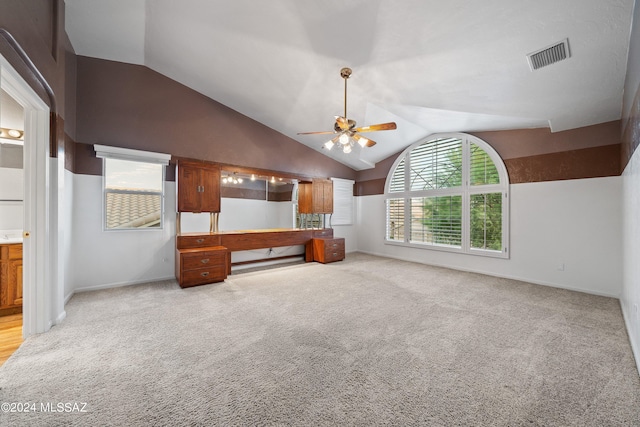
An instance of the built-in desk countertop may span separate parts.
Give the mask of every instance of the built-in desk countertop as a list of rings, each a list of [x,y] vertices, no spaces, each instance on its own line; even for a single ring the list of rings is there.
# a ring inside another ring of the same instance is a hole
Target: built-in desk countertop
[[[313,262],[313,253],[312,238],[333,238],[333,229],[327,228],[320,229],[306,228],[301,229],[293,228],[273,228],[271,229],[257,229],[211,232],[197,232],[181,233],[176,236],[176,247],[178,252],[200,248],[204,251],[208,248],[226,248],[229,252],[286,246],[305,245],[305,262]],[[231,257],[227,256],[227,273],[231,274]],[[177,264],[177,269],[181,268]]]

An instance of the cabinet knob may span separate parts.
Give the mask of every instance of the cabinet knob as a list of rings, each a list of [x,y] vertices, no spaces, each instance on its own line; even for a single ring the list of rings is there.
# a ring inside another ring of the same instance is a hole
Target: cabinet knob
[[[202,258],[201,263],[206,264],[211,260],[209,259],[203,259]]]
[[[209,272],[204,272],[202,273],[201,274],[202,277],[207,277],[209,274]]]
[[[23,234],[23,238],[27,238],[30,237],[30,232],[26,231],[24,231]]]

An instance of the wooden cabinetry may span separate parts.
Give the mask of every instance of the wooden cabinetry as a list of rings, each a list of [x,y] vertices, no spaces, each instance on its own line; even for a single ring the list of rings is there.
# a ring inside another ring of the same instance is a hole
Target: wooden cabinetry
[[[329,214],[333,213],[333,182],[328,179],[315,179],[310,183],[300,183],[298,186],[298,205],[299,213],[305,214],[309,214],[313,213],[318,214]]]
[[[177,178],[177,190],[178,212],[220,212],[220,180],[221,174],[219,166],[202,163],[187,161],[179,161],[177,167],[176,180]]]
[[[344,260],[345,256],[345,238],[324,238],[314,237],[312,241],[313,251],[313,260],[322,263],[327,263]]]
[[[9,314],[13,312],[20,312],[22,305],[22,244],[9,244],[5,245],[0,245],[0,314]]]
[[[200,247],[177,249],[176,258],[176,277],[179,283],[182,288],[223,281],[226,279],[230,255],[228,249],[222,246],[215,246],[211,247]]]

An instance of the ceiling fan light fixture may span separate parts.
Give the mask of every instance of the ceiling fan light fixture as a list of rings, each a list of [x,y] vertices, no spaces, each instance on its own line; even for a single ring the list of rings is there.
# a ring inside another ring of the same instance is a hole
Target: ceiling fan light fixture
[[[357,127],[356,121],[348,118],[347,113],[347,80],[353,72],[350,68],[345,67],[341,69],[340,74],[344,81],[344,116],[335,116],[335,122],[332,131],[304,132],[299,132],[298,135],[325,135],[329,134],[334,135],[331,140],[325,142],[322,148],[325,148],[330,151],[334,145],[339,144],[342,149],[343,153],[347,154],[351,152],[357,141],[362,148],[376,146],[376,141],[361,136],[360,133],[390,130],[397,129],[396,122],[381,123],[367,126]]]
[[[361,136],[358,139],[358,144],[362,147],[364,148],[369,142],[370,141],[366,138]]]

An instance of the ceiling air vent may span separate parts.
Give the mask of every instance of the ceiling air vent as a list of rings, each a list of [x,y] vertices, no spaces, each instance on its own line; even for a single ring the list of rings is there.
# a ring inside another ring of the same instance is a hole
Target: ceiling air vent
[[[545,48],[531,53],[527,55],[527,58],[532,71],[566,59],[570,57],[568,39],[564,39],[564,40]]]

